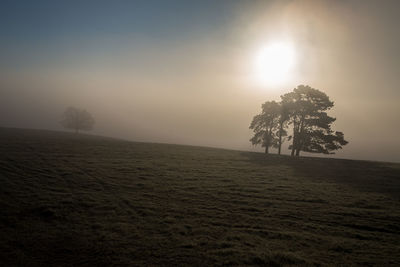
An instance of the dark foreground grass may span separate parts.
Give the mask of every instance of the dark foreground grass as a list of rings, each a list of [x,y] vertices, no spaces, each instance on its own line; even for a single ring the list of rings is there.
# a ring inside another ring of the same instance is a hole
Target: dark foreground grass
[[[109,265],[263,265],[270,266],[293,265],[361,265],[394,266],[400,264],[400,164],[329,159],[280,157],[272,155],[187,146],[137,143],[70,134],[28,130],[0,129],[0,265],[104,266]]]

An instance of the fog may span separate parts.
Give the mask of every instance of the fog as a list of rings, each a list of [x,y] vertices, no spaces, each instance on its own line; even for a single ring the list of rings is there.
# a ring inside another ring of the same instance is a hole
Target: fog
[[[397,15],[400,5],[399,1],[226,1],[194,3],[186,1],[174,1],[112,2],[58,3],[42,1],[26,4],[6,2],[0,12],[1,33],[0,56],[0,126],[62,130],[60,119],[66,106],[75,106],[87,109],[97,119],[93,134],[111,136],[135,141],[173,143],[259,151],[249,143],[252,133],[248,128],[252,117],[260,112],[261,104],[268,100],[279,100],[282,94],[290,91],[299,84],[306,84],[325,92],[336,103],[331,113],[337,119],[332,128],[344,132],[348,145],[331,157],[388,161],[400,161],[400,141],[397,137],[400,130],[399,82],[400,72],[400,35]],[[296,71],[282,85],[259,84],[253,79],[255,51],[269,40],[289,39],[295,44],[297,55]]]

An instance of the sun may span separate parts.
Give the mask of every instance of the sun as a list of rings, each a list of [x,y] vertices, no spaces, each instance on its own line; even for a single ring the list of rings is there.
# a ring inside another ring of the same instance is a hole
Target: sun
[[[264,85],[279,85],[289,81],[293,78],[293,70],[295,66],[296,60],[296,56],[295,49],[292,43],[288,42],[273,42],[261,48],[257,53],[255,59],[255,65],[256,79]]]

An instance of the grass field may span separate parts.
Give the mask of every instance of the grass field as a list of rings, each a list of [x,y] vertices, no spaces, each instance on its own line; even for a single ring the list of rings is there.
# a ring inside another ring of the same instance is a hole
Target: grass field
[[[104,266],[111,265],[182,265],[199,266],[223,265],[310,266],[340,265],[381,266],[400,266],[400,164],[317,158],[298,158],[210,148],[160,144],[138,143],[98,137],[43,131],[0,128],[0,266],[38,265],[65,266],[90,265]]]

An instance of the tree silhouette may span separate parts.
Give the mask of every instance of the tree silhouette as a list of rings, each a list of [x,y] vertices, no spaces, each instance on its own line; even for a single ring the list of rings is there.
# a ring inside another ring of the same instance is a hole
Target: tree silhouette
[[[274,101],[266,101],[262,106],[262,112],[254,117],[251,123],[249,128],[254,131],[254,136],[250,140],[254,146],[255,145],[261,144],[262,147],[265,147],[265,153],[269,154],[269,147],[278,145],[279,141],[277,133],[277,129],[279,129],[279,120],[281,108],[280,109],[280,104]]]
[[[289,118],[288,122],[293,128],[293,135],[289,138],[293,141],[289,147],[292,155],[300,156],[300,151],[315,153],[334,154],[334,150],[340,149],[348,143],[344,138],[343,132],[335,132],[331,130],[331,124],[337,119],[327,115],[327,111],[332,108],[334,104],[326,94],[309,86],[300,85],[291,92],[281,96],[282,100],[282,104],[287,110]]]
[[[279,107],[280,108],[278,124],[279,128],[278,131],[278,142],[276,147],[278,148],[278,152],[279,156],[281,153],[281,149],[282,143],[286,140],[282,138],[286,136],[287,136],[287,131],[284,129],[287,127],[287,123],[289,119],[289,112],[288,107],[281,102]]]
[[[300,85],[291,92],[281,96],[281,102],[269,101],[265,102],[262,106],[262,112],[254,117],[249,128],[254,131],[254,135],[250,140],[254,146],[260,144],[265,148],[265,153],[269,153],[269,147],[274,147],[278,149],[278,154],[281,154],[281,146],[286,139],[291,140],[292,144],[289,147],[292,156],[299,156],[301,151],[315,153],[334,154],[334,151],[340,149],[348,143],[344,138],[344,133],[332,130],[331,125],[336,119],[328,115],[327,111],[332,108],[334,104],[325,93],[313,88],[309,86]],[[286,138],[288,127],[292,127],[293,133]]]
[[[85,110],[76,108],[74,107],[69,107],[64,111],[63,116],[61,123],[65,128],[76,130],[74,131],[79,134],[79,130],[90,130],[92,129],[95,122],[95,121],[91,114]]]

